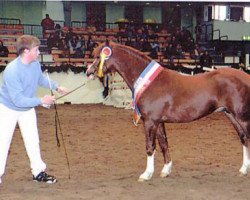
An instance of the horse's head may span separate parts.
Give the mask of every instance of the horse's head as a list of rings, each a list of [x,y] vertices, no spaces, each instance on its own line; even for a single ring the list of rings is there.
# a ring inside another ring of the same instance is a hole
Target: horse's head
[[[141,73],[150,62],[151,58],[146,55],[138,50],[134,48],[124,45],[119,44],[114,42],[108,42],[100,44],[96,47],[93,53],[94,58],[94,62],[90,65],[88,67],[86,74],[89,78],[93,79],[97,76],[101,77],[105,74],[112,72],[116,72],[120,74],[123,78],[130,88],[132,88],[134,83],[140,75]]]
[[[104,43],[103,43],[97,46],[93,52],[94,60],[94,62],[88,66],[86,73],[87,76],[92,79],[96,77],[96,76],[101,77],[105,74],[109,72],[106,63],[110,57],[112,53],[112,50],[108,42]]]

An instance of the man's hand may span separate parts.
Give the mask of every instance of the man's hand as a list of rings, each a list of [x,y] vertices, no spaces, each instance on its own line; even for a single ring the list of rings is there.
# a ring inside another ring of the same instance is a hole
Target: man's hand
[[[67,88],[59,86],[56,90],[58,92],[62,95],[64,95],[68,93],[69,92]]]
[[[49,105],[53,104],[54,103],[56,99],[55,96],[46,95],[41,99],[42,103],[42,104]]]

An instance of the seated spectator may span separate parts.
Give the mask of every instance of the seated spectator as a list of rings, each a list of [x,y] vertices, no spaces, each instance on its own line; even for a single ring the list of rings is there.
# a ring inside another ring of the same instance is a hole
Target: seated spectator
[[[60,41],[60,39],[58,35],[54,33],[51,33],[48,38],[47,40],[47,44],[49,52],[50,53],[52,48],[58,48]]]
[[[128,26],[127,26],[125,31],[128,38],[135,38],[136,36],[135,26],[134,25],[132,21]]]
[[[151,47],[150,43],[146,38],[145,40],[141,39],[142,40],[138,41],[140,44],[140,50],[143,52],[150,52],[151,51]]]
[[[70,53],[73,54],[74,59],[75,58],[84,58],[85,54],[85,49],[86,51],[85,44],[85,39],[83,35],[79,40],[79,37],[74,35],[73,34],[73,38],[70,40],[69,41],[69,45]]]
[[[150,55],[149,56],[154,59],[157,59],[158,57],[158,53],[160,50],[160,46],[157,40],[157,36],[150,44],[151,46]]]
[[[200,57],[200,66],[202,67],[206,67],[211,68],[212,66],[212,58],[209,54],[208,51],[204,51],[204,52]]]
[[[176,50],[172,43],[168,43],[165,49],[165,58],[169,59],[170,62],[173,63],[174,56],[176,55]]]
[[[91,35],[89,35],[86,45],[86,51],[90,51],[90,53],[89,57],[92,58],[92,53],[94,49],[97,45],[97,43],[92,39]]]
[[[0,40],[0,57],[8,57],[9,51],[7,47],[5,45],[4,47],[3,41]]]
[[[183,59],[184,58],[182,46],[179,44],[178,43],[176,49],[176,53],[175,57],[178,59]]]
[[[202,37],[202,29],[200,25],[198,24],[199,25],[195,26],[195,31],[196,41],[197,43],[201,41]]]
[[[46,14],[46,17],[41,21],[41,25],[43,29],[44,34],[46,30],[54,30],[55,23],[54,22],[50,17],[49,14]]]
[[[177,47],[177,43],[178,45],[179,43],[174,35],[171,36],[171,41],[170,42],[175,49]]]
[[[59,36],[61,39],[63,36],[63,31],[60,24],[56,24],[55,27],[55,34]]]
[[[186,40],[181,43],[183,48],[184,52],[192,52],[194,50],[195,46],[195,45],[194,41],[192,37],[187,37]]]
[[[149,32],[147,26],[143,26],[142,29],[142,36],[144,40],[150,39],[149,38]]]
[[[62,50],[62,54],[58,56],[61,58],[66,58],[70,57],[70,55],[69,57],[70,53],[68,45],[66,42],[67,41],[63,38],[62,38],[60,43],[59,44],[58,49],[61,50]]]
[[[72,40],[73,36],[77,36],[77,34],[72,31],[74,30],[70,27],[68,30],[68,31],[65,36],[66,43],[68,43],[71,38]]]
[[[158,36],[153,29],[149,29],[148,32],[148,37],[149,39],[153,39],[153,40],[157,38],[158,38]]]
[[[194,59],[199,60],[202,53],[202,49],[200,48],[198,44],[195,44],[195,46],[193,50],[191,51],[190,55],[192,59]]]

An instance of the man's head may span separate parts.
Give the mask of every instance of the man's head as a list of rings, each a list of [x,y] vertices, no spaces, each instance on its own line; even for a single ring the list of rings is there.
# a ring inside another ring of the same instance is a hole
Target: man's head
[[[17,54],[20,55],[25,58],[29,62],[33,61],[37,59],[40,53],[39,50],[40,41],[37,37],[30,35],[23,35],[17,39]]]
[[[39,47],[40,45],[40,41],[37,37],[30,35],[24,35],[20,36],[17,40],[17,54],[19,55],[24,54],[22,53],[26,50],[30,50],[35,47]]]

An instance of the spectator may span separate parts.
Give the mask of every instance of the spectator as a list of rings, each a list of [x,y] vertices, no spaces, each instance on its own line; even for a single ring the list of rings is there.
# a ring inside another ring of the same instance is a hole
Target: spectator
[[[47,40],[47,44],[49,51],[50,54],[51,52],[51,50],[53,47],[58,48],[60,40],[59,36],[57,34],[53,33],[52,32],[49,36],[49,38]]]
[[[46,30],[54,30],[55,25],[54,21],[50,18],[49,14],[46,14],[46,17],[41,21],[41,25],[43,29],[44,34]]]
[[[173,63],[174,56],[176,55],[176,50],[172,43],[168,43],[165,50],[165,58],[169,59],[170,63]]]
[[[184,52],[192,52],[194,49],[194,45],[195,47],[194,41],[192,37],[184,37],[184,32],[181,32],[183,37],[179,44],[181,44],[182,47]]]
[[[209,54],[208,51],[204,51],[204,52],[200,57],[200,65],[202,68],[205,67],[211,68],[212,64],[212,58]]]
[[[171,36],[171,41],[170,42],[175,49],[177,47],[177,43],[178,45],[179,43],[174,35]]]
[[[182,46],[179,44],[178,43],[176,49],[176,53],[175,57],[178,59],[183,59],[184,58]]]
[[[195,46],[193,50],[194,51],[191,51],[190,55],[192,59],[194,59],[199,60],[202,53],[202,49],[200,48],[198,44],[195,44]]]
[[[150,55],[149,56],[154,59],[157,59],[158,57],[158,52],[160,51],[160,47],[158,42],[157,39],[159,38],[155,37],[157,38],[153,39],[154,40],[150,43],[151,47]]]
[[[63,31],[60,24],[56,24],[55,27],[55,34],[59,36],[59,38],[62,38],[63,34]]]
[[[58,49],[61,50],[62,50],[62,54],[59,55],[60,58],[63,58],[70,57],[70,55],[69,57],[70,53],[68,45],[66,42],[67,41],[63,38],[62,38],[59,44]]]
[[[4,45],[2,40],[0,40],[0,57],[8,57],[9,51],[7,47],[5,46]]]
[[[196,41],[197,43],[201,41],[202,37],[202,29],[200,25],[198,24],[199,25],[195,26],[195,31]]]
[[[151,51],[151,47],[150,43],[146,38],[145,40],[141,39],[142,40],[138,41],[140,44],[140,50],[144,52],[150,52]]]
[[[73,57],[76,58],[82,58],[84,57],[84,53],[83,50],[85,51],[84,43],[82,44],[81,40],[79,40],[78,36],[74,35],[73,34],[73,38],[69,40],[69,44],[68,45],[70,50],[70,54],[73,54]]]
[[[136,36],[135,32],[136,34],[134,23],[132,22],[128,24],[128,27],[127,25],[125,32],[126,30],[126,34],[128,38],[132,38],[131,39],[136,37]]]
[[[89,51],[90,51],[90,53],[89,57],[91,58],[92,57],[92,53],[94,49],[97,45],[97,43],[92,39],[91,35],[89,35],[86,46],[86,50]]]
[[[72,31],[74,30],[70,27],[68,30],[68,31],[65,36],[66,43],[70,42],[68,41],[70,40],[74,37],[72,36],[77,36],[77,34]]]

